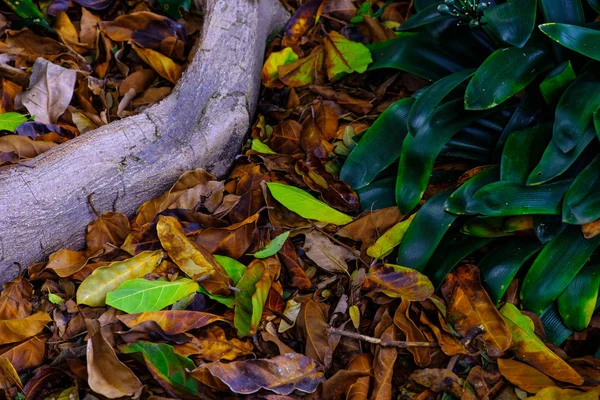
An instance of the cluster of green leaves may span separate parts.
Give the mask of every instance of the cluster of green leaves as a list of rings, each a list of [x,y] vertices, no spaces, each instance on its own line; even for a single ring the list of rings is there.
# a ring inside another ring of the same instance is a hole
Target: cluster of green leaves
[[[597,71],[600,58],[600,25],[596,21],[600,9],[594,0],[516,0],[483,2],[415,0],[416,14],[400,27],[397,38],[370,45],[374,61],[369,70],[396,68],[429,80],[432,84],[390,106],[360,139],[342,167],[341,177],[359,193],[363,209],[380,208],[396,203],[405,215],[417,208],[429,184],[447,172],[434,170],[434,162],[443,158],[466,160],[482,167],[458,189],[441,192],[427,200],[417,213],[398,248],[398,264],[424,272],[438,287],[461,260],[485,246],[494,248],[478,263],[493,301],[499,302],[513,279],[522,275],[520,295],[523,307],[541,314],[551,338],[558,344],[572,331],[586,328],[597,305],[600,268],[593,264],[600,242],[596,231],[584,237],[581,227],[600,219],[600,157],[598,150],[600,131],[600,76]]]

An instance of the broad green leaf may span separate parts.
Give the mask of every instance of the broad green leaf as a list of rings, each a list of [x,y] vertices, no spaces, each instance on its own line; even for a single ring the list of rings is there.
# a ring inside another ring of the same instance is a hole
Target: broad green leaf
[[[568,226],[564,231],[546,245],[536,258],[523,281],[520,294],[524,308],[539,314],[562,293],[585,264],[590,256],[600,244],[600,236],[590,239],[584,239],[579,226]]]
[[[511,303],[506,303],[500,311],[506,322],[512,334],[512,343],[510,348],[515,354],[517,358],[535,367],[551,377],[560,381],[580,385],[583,383],[583,379],[579,374],[557,355],[544,345],[544,343],[534,334],[534,323],[530,318],[524,315]]]
[[[558,299],[558,310],[566,326],[575,331],[582,331],[587,328],[595,311],[600,284],[600,266],[596,265],[583,267]]]
[[[435,109],[442,101],[445,97],[462,83],[473,75],[475,69],[465,69],[443,78],[434,83],[424,90],[421,94],[415,101],[408,115],[408,129],[411,135],[415,135],[420,128],[424,125]]]
[[[234,298],[234,325],[237,331],[239,337],[251,336],[256,332],[262,316],[263,310],[272,282],[272,278],[262,260],[254,260],[247,268],[241,279],[235,287],[241,291],[235,293]]]
[[[587,0],[588,4],[597,12],[600,13],[600,0]]]
[[[564,198],[562,209],[562,220],[567,223],[571,224],[580,225],[594,221],[600,217],[600,156],[596,156],[581,172],[575,179],[567,191]]]
[[[412,214],[408,219],[399,222],[381,235],[374,244],[367,248],[367,255],[374,258],[381,259],[388,255],[393,249],[401,243],[407,230],[415,217],[416,214]]]
[[[569,85],[569,84],[576,79],[576,75],[571,65],[570,59],[554,68],[549,73],[539,86],[541,93],[546,101],[550,105],[555,105],[564,91]]]
[[[411,73],[425,79],[432,81],[437,80],[454,72],[460,71],[466,67],[459,59],[442,49],[439,42],[434,39],[427,33],[412,33],[402,32],[398,34],[398,38],[372,44],[368,46],[371,52],[374,61],[368,69],[373,70],[384,68],[392,68]]]
[[[435,160],[448,140],[463,128],[487,114],[486,111],[469,112],[464,110],[462,99],[457,99],[437,107],[426,122],[414,136],[407,134],[402,147],[396,185],[396,200],[401,212],[406,215],[418,204],[428,184]]]
[[[191,0],[157,0],[165,14],[175,20],[182,18],[180,8],[184,9],[185,11],[189,11],[191,4]]]
[[[193,361],[176,353],[171,345],[160,343],[154,343],[142,341],[138,341],[118,347],[123,354],[135,354],[140,353],[141,356],[151,374],[160,382],[165,382],[169,388],[175,389],[176,394],[196,396],[196,398],[203,398],[202,394],[205,390],[200,382],[193,378],[190,372],[196,367]]]
[[[563,223],[560,215],[533,215],[532,218],[534,227],[534,231],[536,236],[541,243],[545,244],[552,240],[560,234],[567,226],[567,224]]]
[[[499,182],[488,184],[476,192],[472,199],[470,206],[469,211],[473,213],[477,213],[488,216],[502,216],[535,214],[556,215],[561,213],[561,204],[565,193],[571,183],[570,179],[565,181],[560,181],[537,186],[528,186],[515,182]]]
[[[398,251],[398,264],[402,266],[422,271],[442,238],[457,217],[444,211],[443,206],[451,191],[444,191],[432,197],[418,210],[414,219],[403,238]]]
[[[544,310],[540,316],[544,329],[547,341],[554,344],[554,345],[561,346],[564,342],[573,332],[564,323],[559,314],[557,304],[553,303]]]
[[[529,39],[533,31],[535,25],[537,4],[537,0],[510,0],[505,3],[486,8],[483,13],[484,17],[482,21],[485,25],[486,29],[493,33],[496,37],[509,44],[518,48],[522,48]]]
[[[600,35],[600,31],[579,26],[560,23],[547,23],[539,26],[540,30],[554,41],[565,47],[597,61],[600,61],[600,46],[599,41]]]
[[[39,10],[32,0],[3,0],[18,16],[24,19],[27,23],[31,23],[39,25],[51,30],[51,28],[44,18],[43,14]]]
[[[590,73],[584,73],[577,78],[564,92],[560,98],[556,109],[553,136],[554,143],[564,152],[568,152],[574,149],[582,140],[586,132],[593,124],[593,113],[600,105],[600,82]]]
[[[184,278],[173,281],[167,281],[139,279],[128,280],[122,284],[114,291],[108,293],[106,297],[106,304],[130,314],[145,312],[158,311],[197,291],[200,286],[195,281],[187,278]]]
[[[432,4],[420,10],[415,14],[410,17],[410,18],[400,25],[399,30],[404,31],[424,26],[430,24],[437,23],[453,18],[449,16],[442,14],[438,11],[438,6],[440,2],[436,2],[435,4]]]
[[[392,176],[384,179],[377,180],[370,184],[360,189],[355,190],[360,199],[361,212],[372,210],[377,210],[389,207],[396,206],[395,195],[396,177]]]
[[[230,257],[215,254],[213,255],[218,262],[223,268],[227,274],[232,280],[235,286],[237,284],[243,275],[246,269],[246,266],[238,261]]]
[[[522,49],[516,48],[505,48],[496,50],[482,63],[473,76],[467,87],[464,100],[466,110],[479,110],[490,109],[507,100],[530,84],[539,73],[543,71],[548,61],[547,53],[543,50],[535,47],[526,47]]]
[[[491,217],[477,216],[470,219],[461,227],[461,232],[470,236],[490,238],[510,236],[518,234],[523,234],[527,232],[532,232],[533,228],[533,220],[532,216],[525,215],[524,216]]]
[[[284,184],[273,182],[266,182],[267,185],[273,197],[286,208],[300,215],[301,217],[337,225],[344,225],[352,221],[352,217],[349,216],[334,209],[325,203],[315,198],[308,193],[295,187]]]
[[[152,272],[160,263],[163,257],[163,253],[160,249],[155,251],[144,251],[133,257],[123,261],[114,262],[107,266],[98,268],[80,284],[76,294],[77,304],[84,304],[93,307],[97,307],[104,306],[107,293],[115,290],[124,282],[131,279],[140,278]]]
[[[349,40],[339,33],[335,31],[331,31],[325,37],[325,64],[328,76],[330,80],[334,80],[348,73],[356,72],[360,73],[364,72],[373,60],[370,52],[368,48],[360,42],[356,42]]]
[[[536,167],[532,171],[527,180],[527,185],[537,185],[545,183],[559,176],[567,170],[578,158],[588,146],[591,142],[596,140],[596,133],[593,127],[587,131],[582,139],[576,147],[570,151],[565,153],[558,146],[554,140],[551,140],[543,154],[541,159]]]
[[[298,55],[293,50],[291,47],[286,47],[279,51],[270,53],[263,66],[262,73],[261,71],[262,83],[267,87],[280,87],[284,86],[278,80],[279,76],[278,71],[279,67],[293,62],[299,59]],[[254,147],[254,140],[261,142],[257,139],[253,139],[252,143]]]
[[[481,238],[465,235],[459,232],[447,233],[439,243],[428,262],[423,269],[422,272],[430,278],[434,286],[438,288],[442,285],[446,277],[459,263],[469,255],[479,249],[491,242],[491,238]]]
[[[256,258],[260,259],[270,257],[276,254],[283,246],[289,236],[290,230],[279,235],[273,239],[264,247],[252,255]]]
[[[545,22],[558,22],[579,25],[583,25],[585,22],[584,14],[581,0],[539,0],[539,3]]]
[[[57,295],[52,293],[48,293],[48,298],[51,303],[55,304],[59,304],[63,302],[64,301],[61,297]]]
[[[552,124],[548,123],[544,123],[522,130],[511,133],[507,139],[502,154],[501,161],[500,180],[526,184],[529,175],[538,163],[552,136]]]
[[[482,277],[482,281],[492,301],[497,305],[500,301],[519,270],[529,259],[539,251],[542,246],[539,242],[528,242],[519,238],[506,243],[501,243],[494,249],[489,252],[481,259],[477,265],[481,272]]]
[[[376,120],[366,132],[351,152],[345,161],[340,172],[340,178],[347,183],[354,189],[364,188],[372,182],[379,173],[391,165],[400,155],[403,142],[407,134],[407,118],[414,101],[412,98],[405,98],[394,103],[387,108]]]
[[[402,298],[411,301],[423,301],[430,297],[434,292],[434,288],[428,277],[415,270],[397,265],[391,264],[378,264],[370,268],[366,278],[365,284],[366,290],[381,292],[392,298]]]
[[[258,139],[252,139],[251,149],[259,153],[266,154],[278,154],[274,151],[268,146],[262,142]]]
[[[19,113],[15,112],[8,112],[6,113],[0,114],[0,130],[6,130],[12,132],[14,132],[17,127],[28,120],[28,118]]]
[[[464,183],[450,195],[444,204],[444,210],[451,213],[460,215],[465,214],[470,214],[470,205],[473,195],[481,188],[491,183],[499,181],[500,174],[499,176],[500,167],[495,165],[485,169],[474,176]]]

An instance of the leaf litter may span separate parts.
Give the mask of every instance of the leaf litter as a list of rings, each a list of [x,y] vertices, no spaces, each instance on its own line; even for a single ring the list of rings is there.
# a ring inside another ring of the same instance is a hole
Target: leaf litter
[[[302,3],[284,2],[294,13],[282,35],[270,42],[262,76],[264,88],[251,139],[223,182],[203,170],[187,171],[165,194],[142,205],[131,219],[115,211],[95,210],[98,218],[87,227],[85,250],[61,249],[44,262],[29,266],[23,276],[4,285],[0,297],[0,389],[7,398],[54,399],[140,398],[157,399],[243,397],[258,399],[511,399],[598,398],[600,362],[591,355],[587,341],[597,337],[600,324],[596,315],[587,330],[573,335],[561,349],[546,342],[538,316],[519,311],[519,300],[509,288],[498,308],[484,290],[474,259],[465,259],[438,290],[421,271],[395,264],[393,251],[401,242],[415,215],[402,215],[395,206],[362,209],[358,194],[337,177],[341,161],[372,122],[394,101],[409,96],[424,83],[406,73],[368,72],[372,57],[365,44],[387,39],[410,12],[409,2],[356,2],[349,0],[311,0]],[[107,1],[83,1],[70,5],[55,1],[49,7],[59,41],[34,32],[47,28],[32,27],[17,31],[6,28],[0,51],[9,55],[11,67],[28,74],[32,66],[39,85],[31,88],[2,75],[4,112],[13,112],[17,93],[34,121],[1,120],[18,133],[0,137],[0,160],[14,162],[43,152],[36,144],[57,144],[90,128],[129,114],[165,95],[180,73],[197,28],[197,18],[187,12],[185,3],[159,2],[173,19],[183,6],[184,20],[174,21],[141,2],[120,12]],[[48,90],[50,80],[68,78],[75,86],[73,97]],[[449,186],[432,183],[426,192],[429,197]],[[15,137],[29,142],[13,143],[14,150],[4,150]],[[126,108],[118,103],[121,97],[133,102]],[[85,57],[99,49],[92,63]]]

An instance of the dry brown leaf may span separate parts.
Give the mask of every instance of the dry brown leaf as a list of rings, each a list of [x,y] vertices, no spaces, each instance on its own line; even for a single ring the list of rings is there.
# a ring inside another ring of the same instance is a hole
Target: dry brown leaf
[[[356,220],[342,227],[336,234],[339,236],[349,238],[355,241],[363,242],[363,246],[372,244],[380,236],[386,231],[397,223],[403,218],[397,206],[393,206],[378,210],[365,212]]]
[[[117,247],[122,245],[129,234],[131,230],[129,221],[125,215],[115,212],[104,212],[97,219],[89,224],[87,228],[86,239],[86,244],[89,250],[93,252],[103,248],[105,244],[109,243]]]
[[[348,273],[348,265],[346,261],[355,259],[354,254],[347,249],[341,246],[333,244],[331,240],[326,236],[320,233],[313,231],[305,235],[304,251],[305,251],[307,257],[311,259],[317,266],[329,272],[338,273]]]
[[[132,47],[139,57],[162,77],[175,84],[181,76],[184,68],[180,65],[176,63],[171,59],[157,51],[150,49],[142,48],[132,43]]]
[[[397,356],[397,349],[393,347],[388,347],[376,346],[374,352],[373,368],[374,380],[373,389],[370,400],[391,400],[393,390],[392,385],[392,381],[394,373],[394,366]],[[379,338],[383,340],[395,340],[396,334],[396,328],[387,310],[386,311],[375,329],[375,335],[380,332]]]
[[[430,369],[424,369],[415,371],[411,374],[410,379],[422,386],[423,386],[437,393],[444,392],[449,394],[459,399],[463,394],[463,389],[461,379],[454,373],[448,369],[432,368]]]
[[[86,265],[90,258],[85,251],[77,251],[65,249],[61,249],[50,255],[48,263],[46,265],[46,269],[51,269],[60,277],[69,277],[82,269]]]
[[[51,142],[38,141],[34,141],[28,137],[16,135],[8,135],[0,137],[0,157],[4,154],[13,154],[20,159],[26,159],[33,158],[42,153],[47,151],[56,146],[56,144]]]
[[[371,376],[365,376],[357,379],[346,391],[346,400],[367,400],[369,392]],[[354,357],[347,366],[348,371],[354,371],[354,370],[366,372],[370,374],[373,374],[372,357],[369,353],[362,353]]]
[[[0,357],[8,359],[12,364],[18,373],[19,372],[41,365],[45,361],[46,351],[46,341],[49,339],[50,335],[39,335],[27,340],[23,342],[7,348],[0,349]]]
[[[0,320],[0,345],[18,342],[25,340],[37,334],[45,328],[46,324],[52,320],[48,313],[40,311],[26,318],[20,319]]]
[[[330,335],[328,331],[329,325],[327,322],[327,307],[323,304],[311,300],[303,304],[303,305],[296,321],[296,325],[300,336],[304,340],[306,348],[305,353],[308,357],[327,365],[332,352],[332,348],[329,342]]]
[[[535,393],[547,387],[556,386],[553,380],[546,375],[535,368],[524,363],[509,359],[498,359],[497,361],[500,372],[509,382],[523,390],[530,393]]]
[[[399,305],[394,314],[393,320],[395,325],[403,332],[406,338],[406,341],[423,342],[428,341],[423,333],[419,328],[411,319],[409,313],[411,302],[403,298],[400,305]],[[413,356],[416,364],[421,367],[425,367],[429,365],[431,361],[430,349],[425,347],[409,347],[408,350]]]
[[[244,255],[252,242],[253,233],[256,228],[257,221],[260,214],[255,214],[244,220],[223,228],[209,228],[204,230],[197,235],[195,241],[212,253],[228,256],[236,259]]]
[[[70,47],[75,51],[82,55],[86,54],[89,49],[86,43],[81,43],[79,40],[79,36],[75,27],[66,12],[62,11],[56,15],[53,27],[56,32],[60,38],[66,45]]]
[[[592,238],[600,234],[600,219],[597,219],[597,220],[581,225],[581,228],[585,238],[588,239]]]
[[[30,282],[20,276],[14,280],[3,285],[0,295],[0,320],[14,320],[26,318],[32,314],[32,305],[30,301],[32,297],[34,289]]]
[[[251,342],[242,340],[235,338],[227,339],[225,332],[221,327],[213,325],[204,329],[188,343],[174,346],[174,350],[179,354],[183,356],[195,356],[203,360],[208,361],[228,360],[232,361],[240,357],[252,354],[254,348]]]

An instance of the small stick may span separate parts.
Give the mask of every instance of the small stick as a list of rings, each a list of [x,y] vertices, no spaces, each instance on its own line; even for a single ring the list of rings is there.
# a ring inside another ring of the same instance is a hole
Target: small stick
[[[367,342],[385,347],[407,348],[412,347],[439,347],[439,344],[435,342],[420,342],[402,341],[388,340],[367,336],[359,333],[341,330],[331,327],[327,330],[330,334],[334,334],[351,338]]]

